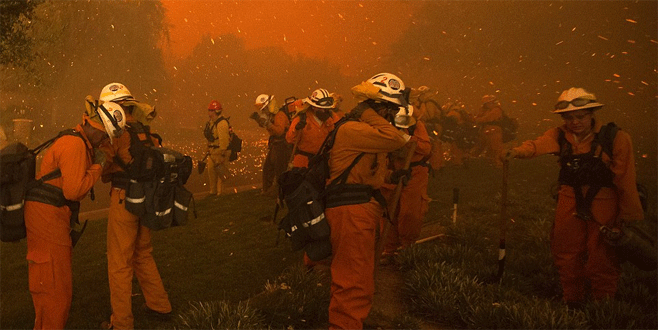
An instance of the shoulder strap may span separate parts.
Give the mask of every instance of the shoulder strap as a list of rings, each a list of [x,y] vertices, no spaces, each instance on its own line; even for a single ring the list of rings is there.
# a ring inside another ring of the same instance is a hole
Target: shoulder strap
[[[86,146],[86,142],[80,133],[74,129],[68,129],[58,133],[58,135],[43,143],[30,151],[35,156],[44,149],[45,149],[51,145],[59,138],[65,135],[69,135],[76,136],[82,139]],[[34,187],[44,182],[61,176],[61,171],[58,167],[56,169],[44,175],[40,178],[29,184],[29,188]]]
[[[595,140],[601,145],[602,151],[606,153],[611,157],[612,157],[613,146],[615,137],[617,133],[620,129],[614,122],[609,122],[609,123],[601,127],[601,130],[597,134]]]
[[[558,139],[557,141],[560,147],[559,155],[557,155],[561,158],[565,156],[568,156],[572,154],[571,146],[566,139],[565,133],[562,129],[558,128]]]

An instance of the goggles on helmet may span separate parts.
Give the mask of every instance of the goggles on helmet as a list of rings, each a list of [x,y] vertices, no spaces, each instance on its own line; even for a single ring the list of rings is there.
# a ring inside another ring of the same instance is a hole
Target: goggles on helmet
[[[595,103],[597,101],[596,100],[584,98],[575,98],[574,100],[568,101],[564,100],[559,102],[555,104],[555,110],[562,110],[567,108],[570,104],[576,107],[580,107],[591,103]]]

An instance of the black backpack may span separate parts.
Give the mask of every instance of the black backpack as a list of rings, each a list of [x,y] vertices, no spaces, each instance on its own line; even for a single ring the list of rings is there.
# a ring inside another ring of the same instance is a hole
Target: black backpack
[[[17,142],[8,145],[0,151],[0,207],[1,211],[0,216],[0,240],[4,242],[14,242],[26,237],[26,230],[24,218],[24,206],[25,196],[28,190],[35,187],[41,183],[61,176],[61,171],[57,169],[45,175],[38,180],[35,180],[36,170],[36,158],[39,153],[47,148],[59,138],[64,135],[72,135],[82,137],[73,129],[69,129],[59,133],[56,137],[52,138],[33,149],[29,149],[23,143]]]
[[[331,255],[330,232],[329,224],[325,217],[324,211],[326,206],[325,195],[328,188],[345,179],[351,170],[358,162],[365,153],[360,154],[341,175],[327,186],[326,182],[330,175],[328,162],[329,154],[334,142],[336,134],[340,126],[351,119],[344,117],[336,123],[333,131],[328,134],[317,154],[310,159],[308,167],[303,168],[295,167],[281,174],[278,180],[279,186],[279,198],[284,201],[288,209],[287,215],[280,221],[278,228],[285,232],[291,243],[294,251],[304,249],[309,258],[314,261],[319,261]]]
[[[125,209],[139,217],[141,224],[153,230],[159,230],[185,224],[188,216],[188,209],[193,195],[184,186],[192,172],[193,166],[191,157],[171,149],[155,146],[152,141],[148,126],[137,123],[131,123],[127,130],[131,137],[130,153],[133,159],[130,164],[124,164],[118,156],[114,158],[131,179],[126,191]],[[141,134],[146,138],[140,139]]]

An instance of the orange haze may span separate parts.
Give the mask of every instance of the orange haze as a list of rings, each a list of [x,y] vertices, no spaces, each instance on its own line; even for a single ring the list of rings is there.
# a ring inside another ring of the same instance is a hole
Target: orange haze
[[[324,59],[335,65],[340,65],[343,72],[348,73],[364,62],[364,58],[375,58],[384,55],[391,43],[398,39],[409,24],[413,24],[413,13],[422,5],[422,1],[199,1],[163,0],[170,29],[170,43],[165,48],[167,62],[170,67],[178,59],[188,56],[203,35],[218,36],[224,34],[234,34],[245,40],[245,47],[249,49],[272,46],[282,46],[289,54]]]

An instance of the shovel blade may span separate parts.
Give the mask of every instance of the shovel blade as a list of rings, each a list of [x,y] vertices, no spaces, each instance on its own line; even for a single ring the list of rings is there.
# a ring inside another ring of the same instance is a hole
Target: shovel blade
[[[200,161],[199,161],[198,165],[197,169],[198,167],[198,173],[201,174],[204,172],[206,166],[206,162]]]

